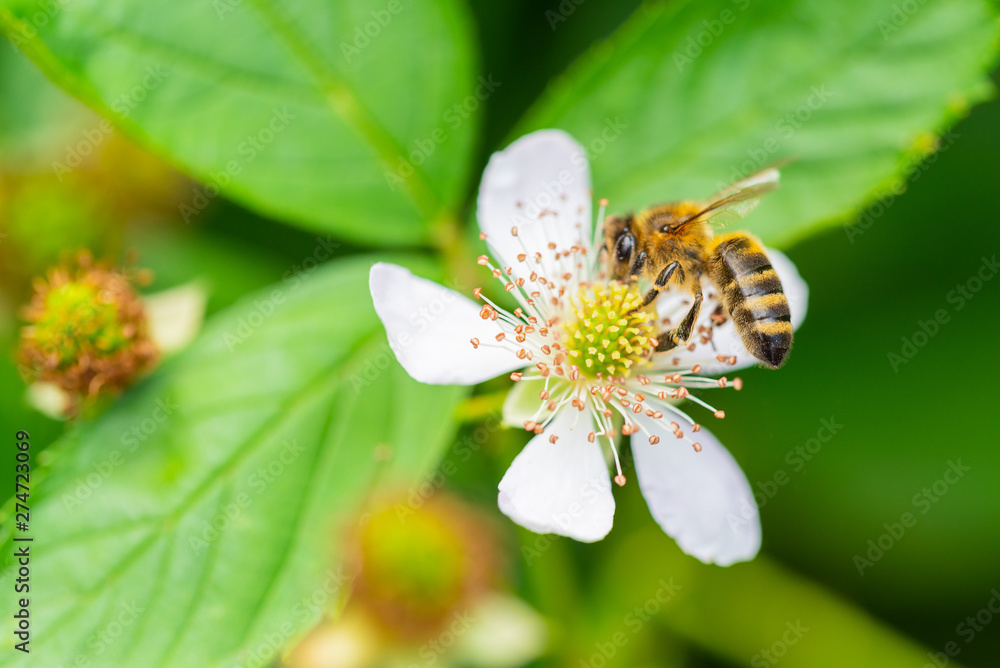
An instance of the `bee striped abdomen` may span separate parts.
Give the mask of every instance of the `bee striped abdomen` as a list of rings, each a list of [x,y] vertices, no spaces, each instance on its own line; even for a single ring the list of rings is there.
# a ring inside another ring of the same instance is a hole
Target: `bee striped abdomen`
[[[721,293],[720,297],[745,345],[754,356],[769,366],[777,368],[784,362],[792,342],[792,330],[789,307],[780,280],[758,241],[745,233],[740,232],[718,238],[709,259],[711,277]]]

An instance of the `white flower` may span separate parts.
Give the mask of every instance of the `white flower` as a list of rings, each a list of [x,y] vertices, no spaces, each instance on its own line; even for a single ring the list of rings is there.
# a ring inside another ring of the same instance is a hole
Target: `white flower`
[[[499,484],[498,507],[513,520],[532,531],[557,533],[585,542],[601,540],[612,528],[615,505],[603,446],[606,442],[617,469],[616,482],[624,485],[615,439],[618,432],[629,436],[639,485],[655,520],[688,553],[705,562],[726,565],[755,557],[761,542],[759,515],[750,485],[729,451],[676,404],[686,399],[716,418],[724,415],[691,391],[722,387],[740,388],[740,379],[706,377],[754,364],[731,323],[714,322],[715,289],[706,282],[698,332],[688,347],[651,355],[660,317],[677,322],[686,310],[685,295],[666,289],[656,301],[656,313],[631,309],[641,301],[637,287],[606,282],[598,265],[598,244],[591,218],[591,183],[585,150],[562,131],[544,130],[525,136],[492,157],[484,173],[478,200],[478,224],[497,264],[484,255],[479,260],[519,304],[511,313],[475,290],[477,302],[391,264],[378,263],[371,269],[370,284],[375,309],[385,326],[391,346],[403,368],[418,381],[436,384],[474,384],[508,372],[517,381],[504,406],[505,422],[522,425],[536,434],[513,462]],[[768,251],[789,300],[793,327],[805,316],[807,288],[790,261],[777,251]]]

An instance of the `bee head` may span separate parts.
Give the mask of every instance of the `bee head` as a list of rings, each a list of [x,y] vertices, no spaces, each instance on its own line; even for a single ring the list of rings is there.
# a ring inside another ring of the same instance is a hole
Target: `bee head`
[[[655,213],[649,221],[648,228],[662,234],[669,234],[676,233],[682,226],[684,222],[684,218],[680,217],[672,210],[662,210]]]
[[[630,214],[626,216],[613,215],[607,217],[604,223],[605,250],[611,278],[626,280],[637,250],[637,242],[631,227],[634,217]]]

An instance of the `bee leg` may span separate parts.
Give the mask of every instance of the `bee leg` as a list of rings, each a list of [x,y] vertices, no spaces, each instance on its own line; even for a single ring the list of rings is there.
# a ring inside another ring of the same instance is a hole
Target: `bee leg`
[[[695,285],[694,302],[676,329],[662,333],[656,337],[658,342],[654,352],[662,352],[670,350],[681,344],[686,343],[690,337],[700,312],[703,298],[699,280]]]
[[[644,296],[643,302],[638,306],[631,310],[633,311],[638,310],[643,308],[653,301],[659,293],[666,285],[674,274],[677,271],[679,281],[684,281],[684,271],[680,266],[679,262],[675,261],[667,265],[656,278],[652,287]]]
[[[700,281],[698,281],[695,288],[694,301],[691,308],[686,315],[676,330],[675,336],[679,342],[686,342],[690,337],[700,312],[703,297],[700,285]]]
[[[643,250],[638,253],[629,271],[629,276],[634,280],[640,276],[645,267],[647,260],[647,253]]]

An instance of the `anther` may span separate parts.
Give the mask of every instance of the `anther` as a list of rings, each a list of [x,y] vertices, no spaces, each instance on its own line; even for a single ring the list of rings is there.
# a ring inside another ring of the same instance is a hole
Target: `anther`
[[[500,332],[495,337],[498,342],[500,342],[504,340],[506,335],[504,332]]]
[[[660,440],[658,436],[652,434],[649,438],[649,443],[653,445],[654,445],[658,444]]]
[[[520,381],[522,378],[523,374],[520,372],[513,372],[510,374],[510,378],[514,381]]]
[[[734,389],[738,391],[742,389],[743,383],[742,378],[738,377],[733,380],[733,385]]]
[[[692,367],[691,372],[694,374],[698,374],[700,373],[702,368],[700,364],[697,364]]]
[[[619,474],[614,477],[614,479],[615,483],[619,485],[621,487],[625,485],[626,481],[625,475]]]
[[[481,299],[482,290],[481,287],[477,287],[473,290],[473,294],[476,299]]]
[[[724,375],[723,377],[719,378],[717,382],[718,382],[718,386],[721,388],[725,388],[727,385],[727,379]]]
[[[482,255],[477,258],[477,263],[482,266],[488,265],[489,261],[489,260],[488,256],[484,255]]]
[[[696,442],[692,444],[692,446],[695,452],[701,452],[702,450],[702,444]]]
[[[552,434],[549,439],[550,443],[554,444],[558,441],[558,436],[554,434]]]
[[[715,417],[721,419],[725,417],[725,412],[721,410],[717,410],[714,414]]]

